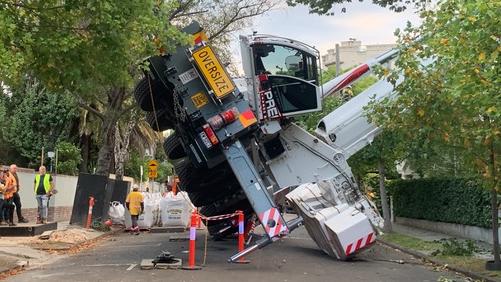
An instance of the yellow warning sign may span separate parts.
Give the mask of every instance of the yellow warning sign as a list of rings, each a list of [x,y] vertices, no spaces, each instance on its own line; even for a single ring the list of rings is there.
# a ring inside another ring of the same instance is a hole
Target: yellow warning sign
[[[207,97],[204,93],[200,92],[191,97],[193,104],[199,109],[207,104],[209,101]]]
[[[150,160],[148,163],[148,176],[150,179],[154,179],[158,177],[158,162],[155,160]]]
[[[193,53],[193,57],[196,64],[202,73],[203,76],[218,99],[222,98],[231,93],[235,90],[235,86],[216,56],[213,51],[209,46],[204,46]]]

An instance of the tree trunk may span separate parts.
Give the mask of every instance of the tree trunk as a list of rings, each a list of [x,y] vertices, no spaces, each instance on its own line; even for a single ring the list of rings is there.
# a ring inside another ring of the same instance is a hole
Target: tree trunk
[[[498,228],[499,228],[498,215],[498,200],[497,196],[498,180],[496,174],[497,172],[496,153],[493,141],[491,139],[490,146],[490,173],[493,180],[493,186],[491,190],[491,209],[492,215],[493,247],[494,265],[497,265],[499,271],[499,266],[501,262],[500,255],[499,237],[499,233]]]
[[[117,180],[122,180],[124,175],[124,165],[128,155],[129,146],[130,142],[130,137],[131,133],[137,122],[136,116],[132,115],[126,125],[124,130],[120,130],[120,126],[117,124],[115,131],[115,145],[114,149],[115,165],[115,172]]]
[[[87,135],[85,133],[81,135],[80,140],[80,145],[82,161],[79,168],[80,172],[87,173],[88,171],[88,167],[89,163],[90,153],[91,135]]]
[[[384,164],[382,159],[380,159],[378,163],[379,179],[379,187],[381,203],[383,211],[384,226],[383,229],[386,232],[391,232],[392,230],[391,215],[389,206],[388,199],[386,192],[385,183],[385,171]]]
[[[491,209],[492,215],[493,247],[493,252],[495,264],[499,264],[501,262],[500,255],[499,237],[498,230],[499,226],[498,219],[498,208],[497,191],[495,187],[491,190]]]
[[[114,151],[114,144],[115,140],[114,136],[115,132],[115,127],[117,126],[117,122],[123,111],[122,107],[127,94],[124,88],[114,88],[108,92],[108,103],[102,118],[103,121],[100,147],[98,155],[96,174],[108,176],[112,169],[112,163]]]
[[[102,136],[101,145],[99,149],[98,156],[96,171],[96,174],[101,175],[109,175],[111,167],[112,157],[113,159],[114,141],[114,129],[116,125],[116,121],[110,120],[106,121],[106,119],[104,123],[103,121]]]

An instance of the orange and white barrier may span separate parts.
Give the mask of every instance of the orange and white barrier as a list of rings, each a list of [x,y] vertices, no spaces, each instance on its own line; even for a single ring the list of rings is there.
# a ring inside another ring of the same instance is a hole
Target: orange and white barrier
[[[91,228],[91,223],[92,217],[93,207],[95,203],[95,201],[94,197],[90,196],[89,199],[89,206],[87,219],[86,226],[87,229]]]
[[[245,219],[243,211],[236,211],[235,213],[206,217],[198,213],[196,209],[192,212],[191,220],[189,238],[189,250],[188,265],[182,268],[188,270],[200,269],[200,267],[195,265],[196,235],[197,227],[200,226],[201,221],[204,220],[207,225],[208,221],[214,220],[231,219],[235,219],[238,224],[238,248],[239,252],[243,251],[245,247]],[[239,259],[234,263],[249,263],[250,261],[246,260],[243,257]],[[252,224],[251,227],[248,232],[252,230]],[[205,264],[205,257],[204,262]]]
[[[238,251],[241,252],[244,250],[245,239],[244,236],[244,214],[241,210],[237,211],[236,212],[238,219]],[[249,263],[250,261],[244,259],[244,257],[241,257],[240,259],[235,262],[236,263]]]
[[[183,269],[188,270],[197,270],[202,268],[200,267],[195,265],[196,242],[196,238],[197,222],[199,221],[199,217],[195,210],[191,216],[190,230],[189,235],[189,251],[188,266],[183,267]]]

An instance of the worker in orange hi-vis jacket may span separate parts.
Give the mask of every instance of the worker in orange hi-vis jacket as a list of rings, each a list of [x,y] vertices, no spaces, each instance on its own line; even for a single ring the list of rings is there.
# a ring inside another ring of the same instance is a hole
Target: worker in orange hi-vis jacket
[[[11,226],[15,226],[14,219],[13,221],[15,207],[13,199],[15,195],[13,194],[17,192],[17,184],[16,180],[14,176],[11,172],[7,171],[3,173],[5,173],[5,185],[3,194],[4,200],[4,208],[3,206],[5,220],[6,220],[10,227]]]
[[[133,186],[133,191],[128,194],[126,200],[126,206],[130,212],[132,224],[132,228],[131,232],[132,232],[136,235],[140,234],[139,233],[139,227],[137,222],[140,214],[144,211],[144,198],[142,194],[138,191],[139,189],[140,188],[136,185]]]

